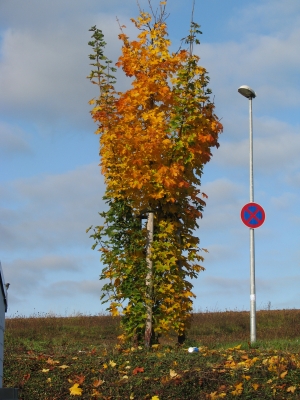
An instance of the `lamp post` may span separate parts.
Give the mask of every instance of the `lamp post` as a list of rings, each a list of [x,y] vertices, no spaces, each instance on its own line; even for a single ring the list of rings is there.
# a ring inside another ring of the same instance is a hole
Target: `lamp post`
[[[256,341],[256,302],[255,279],[255,252],[254,233],[254,229],[250,227],[250,342],[253,343]],[[256,97],[256,93],[249,86],[243,85],[237,90],[240,94],[249,99],[249,119],[250,141],[250,202],[253,203],[254,201],[254,192],[253,169],[253,134],[252,111],[252,99]]]

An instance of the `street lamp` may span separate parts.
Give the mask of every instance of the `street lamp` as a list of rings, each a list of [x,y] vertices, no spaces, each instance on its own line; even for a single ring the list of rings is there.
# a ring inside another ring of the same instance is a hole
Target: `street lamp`
[[[253,343],[256,341],[256,312],[255,277],[255,256],[254,233],[254,229],[250,227],[250,342]],[[237,90],[240,94],[249,99],[249,119],[250,141],[250,203],[254,203],[254,193],[253,170],[253,138],[252,115],[252,99],[256,97],[256,92],[247,85],[243,85]]]

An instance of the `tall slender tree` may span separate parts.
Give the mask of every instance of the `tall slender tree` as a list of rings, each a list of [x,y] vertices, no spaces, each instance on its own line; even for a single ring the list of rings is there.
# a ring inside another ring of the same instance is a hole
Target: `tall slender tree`
[[[211,160],[211,147],[218,147],[218,136],[223,127],[214,112],[214,103],[210,101],[210,91],[207,87],[209,80],[206,70],[198,65],[199,57],[193,53],[193,45],[198,43],[199,26],[192,21],[189,34],[185,41],[186,48],[171,53],[166,24],[166,1],[161,1],[157,12],[151,14],[140,9],[140,16],[131,20],[140,31],[136,40],[130,41],[122,25],[119,37],[122,42],[122,53],[116,65],[124,71],[125,75],[132,78],[131,88],[123,92],[117,92],[114,87],[115,79],[111,62],[104,55],[105,42],[102,32],[95,27],[91,28],[93,53],[91,57],[93,69],[89,78],[100,88],[99,96],[89,102],[94,105],[91,114],[98,127],[96,133],[100,135],[100,151],[102,172],[105,178],[106,188],[105,198],[109,205],[109,211],[101,214],[105,221],[104,226],[95,227],[91,236],[95,239],[94,248],[98,246],[104,266],[100,279],[109,279],[103,288],[103,301],[109,302],[108,310],[114,315],[122,315],[123,339],[144,340],[147,347],[161,334],[174,329],[181,337],[190,323],[193,296],[191,278],[196,278],[203,268],[198,239],[194,234],[203,211],[205,194],[200,191],[201,178],[204,164]],[[144,215],[148,216],[147,226],[143,226],[140,219]]]

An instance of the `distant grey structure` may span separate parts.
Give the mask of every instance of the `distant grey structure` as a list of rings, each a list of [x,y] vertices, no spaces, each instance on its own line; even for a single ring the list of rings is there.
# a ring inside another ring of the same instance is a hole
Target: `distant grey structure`
[[[0,391],[0,400],[18,400],[18,389],[16,388],[1,388]]]
[[[0,284],[2,297],[0,297],[0,388],[2,388],[3,376],[3,363],[4,345],[4,341],[5,319],[5,313],[7,310],[7,287],[5,283],[4,277],[2,269],[1,262],[0,263],[0,280],[1,280]]]
[[[4,343],[5,318],[5,312],[7,312],[8,303],[7,298],[7,290],[10,285],[9,283],[5,284],[4,275],[0,261],[0,282],[1,292],[2,296],[0,296],[0,400],[18,400],[18,388],[2,388],[3,378],[3,365]]]

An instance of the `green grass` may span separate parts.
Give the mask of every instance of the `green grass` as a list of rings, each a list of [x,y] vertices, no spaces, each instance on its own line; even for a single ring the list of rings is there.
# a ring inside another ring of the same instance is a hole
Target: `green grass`
[[[53,315],[39,315],[28,318],[16,317],[6,320],[4,365],[4,387],[19,387],[19,399],[30,400],[81,399],[161,399],[176,399],[180,400],[232,398],[249,399],[300,399],[300,310],[276,310],[274,311],[258,311],[257,316],[257,342],[251,346],[249,342],[249,313],[233,311],[195,313],[184,345],[178,347],[176,334],[162,338],[159,346],[148,351],[144,349],[118,345],[119,319],[106,316],[86,316],[60,317]],[[191,346],[200,347],[199,353],[188,353],[187,348]],[[71,395],[70,389],[78,384],[78,395]]]

